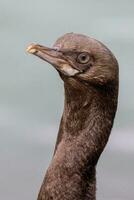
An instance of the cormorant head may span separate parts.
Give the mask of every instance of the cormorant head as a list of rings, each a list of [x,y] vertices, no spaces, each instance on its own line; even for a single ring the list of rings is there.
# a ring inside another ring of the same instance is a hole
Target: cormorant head
[[[118,64],[116,59],[109,49],[104,45],[100,42],[94,39],[84,35],[80,34],[71,33],[67,33],[58,39],[52,48],[49,48],[38,44],[34,44],[30,45],[27,49],[28,52],[37,56],[46,61],[55,67],[55,68],[59,73],[61,77],[64,81],[71,80],[76,80],[84,84],[88,84],[103,85],[110,83],[117,82],[118,80]]]

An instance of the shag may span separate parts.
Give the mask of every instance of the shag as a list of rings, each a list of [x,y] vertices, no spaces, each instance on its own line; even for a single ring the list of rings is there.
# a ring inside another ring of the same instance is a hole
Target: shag
[[[107,143],[113,124],[117,107],[118,93],[118,63],[115,57],[109,49],[100,42],[90,37],[81,34],[67,33],[58,39],[52,48],[50,48],[37,44],[30,44],[27,49],[28,52],[37,56],[49,63],[57,70],[64,83],[65,94],[64,109],[60,125],[56,144],[52,160],[47,171],[38,196],[38,200],[96,200],[96,166],[99,158]]]

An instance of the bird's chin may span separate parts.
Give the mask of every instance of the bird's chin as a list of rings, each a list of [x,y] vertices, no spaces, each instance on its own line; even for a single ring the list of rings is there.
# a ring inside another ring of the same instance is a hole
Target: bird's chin
[[[63,64],[63,65],[59,67],[60,66],[54,66],[58,71],[66,76],[71,77],[75,76],[75,75],[79,74],[79,71],[73,68],[69,65],[67,64]]]

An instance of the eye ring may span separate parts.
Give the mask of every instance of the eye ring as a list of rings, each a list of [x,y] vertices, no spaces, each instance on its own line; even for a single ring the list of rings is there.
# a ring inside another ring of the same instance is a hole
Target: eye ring
[[[80,53],[77,57],[77,62],[81,64],[87,64],[88,63],[90,59],[90,55],[86,52],[82,52],[84,53]]]

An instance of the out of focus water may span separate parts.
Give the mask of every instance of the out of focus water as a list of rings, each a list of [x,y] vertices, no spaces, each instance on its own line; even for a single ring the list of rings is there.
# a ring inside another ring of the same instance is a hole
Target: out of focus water
[[[35,200],[46,169],[50,161],[55,141],[63,105],[63,86],[62,82],[52,67],[40,60],[26,54],[25,49],[27,45],[32,42],[36,42],[47,45],[52,45],[56,38],[67,32],[74,32],[83,33],[94,37],[103,42],[115,53],[120,65],[120,94],[118,110],[113,131],[109,143],[102,156],[98,165],[97,173],[98,179],[98,188],[97,192],[98,200],[134,200],[134,173],[133,175],[134,163],[133,157],[134,151],[134,93],[133,89],[134,83],[134,57],[133,53],[134,49],[134,1],[118,0],[109,1],[105,0],[100,1],[94,0],[77,1],[53,0],[39,0],[41,1],[30,0],[16,1],[0,0],[0,139],[0,200]]]

